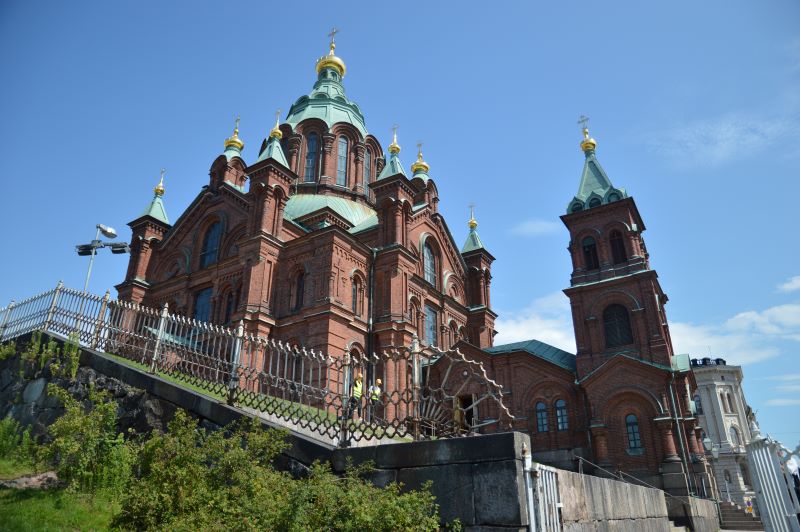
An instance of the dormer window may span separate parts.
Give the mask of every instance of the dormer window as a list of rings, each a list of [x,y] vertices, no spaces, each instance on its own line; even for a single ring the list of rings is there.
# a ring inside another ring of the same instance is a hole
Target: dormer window
[[[592,198],[589,203],[589,207],[592,208],[597,207],[601,205],[601,201],[600,199],[595,197],[596,198]]]

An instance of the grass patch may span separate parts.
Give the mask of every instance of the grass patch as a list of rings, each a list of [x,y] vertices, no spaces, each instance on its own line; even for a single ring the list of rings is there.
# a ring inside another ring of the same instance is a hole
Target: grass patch
[[[8,480],[17,478],[34,473],[36,472],[34,466],[28,463],[23,463],[17,460],[9,458],[0,458],[0,480]]]
[[[63,490],[22,490],[0,489],[0,529],[9,531],[109,530],[112,515],[117,506],[111,498],[101,493],[93,494],[74,493]]]

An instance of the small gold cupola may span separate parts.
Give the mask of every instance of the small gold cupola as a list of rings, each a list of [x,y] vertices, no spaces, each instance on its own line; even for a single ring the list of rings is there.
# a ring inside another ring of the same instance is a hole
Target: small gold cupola
[[[590,137],[588,128],[587,123],[588,125],[589,118],[582,115],[579,120],[578,123],[582,125],[583,140],[581,141],[580,146],[583,152],[586,153],[592,152],[596,149],[597,143],[594,139]]]
[[[422,147],[422,143],[417,143],[418,151],[418,157],[416,161],[411,165],[411,169],[414,174],[422,173],[428,174],[430,168],[428,164],[423,160]]]
[[[232,136],[226,139],[224,143],[224,146],[226,150],[230,148],[240,151],[244,148],[244,142],[238,137],[239,131],[239,127],[240,117],[237,116],[235,123],[235,127]]]
[[[397,130],[398,126],[394,124],[393,129],[393,138],[392,142],[389,146],[388,149],[391,154],[399,154],[401,150],[400,146],[397,142]]]
[[[279,127],[281,110],[279,108],[276,112],[276,122],[274,128],[270,132],[269,137],[279,140],[282,138],[282,133]]]
[[[163,184],[165,172],[165,169],[162,168],[160,174],[160,182],[153,188],[155,196],[161,197],[163,196],[165,192],[165,188]]]
[[[325,68],[331,68],[337,71],[341,77],[344,77],[346,70],[345,64],[341,58],[335,55],[335,34],[340,31],[333,27],[332,31],[328,35],[331,39],[329,47],[329,54],[320,58],[316,64],[316,70],[318,74]]]

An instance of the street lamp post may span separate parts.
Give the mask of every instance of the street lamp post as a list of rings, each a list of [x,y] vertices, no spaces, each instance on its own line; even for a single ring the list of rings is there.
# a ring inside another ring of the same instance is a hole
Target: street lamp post
[[[76,246],[76,251],[79,256],[84,256],[89,255],[90,259],[84,286],[83,292],[87,293],[95,255],[99,248],[109,247],[112,253],[116,254],[129,253],[130,249],[128,244],[124,242],[104,242],[99,239],[101,233],[107,238],[113,239],[117,237],[117,233],[114,229],[103,224],[96,224],[96,235],[94,240],[89,244],[80,245]]]

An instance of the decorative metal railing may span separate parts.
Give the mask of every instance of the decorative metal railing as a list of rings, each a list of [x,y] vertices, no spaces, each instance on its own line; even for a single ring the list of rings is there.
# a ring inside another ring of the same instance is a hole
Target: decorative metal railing
[[[245,333],[243,321],[234,329],[170,314],[166,304],[161,310],[121,301],[69,289],[60,284],[54,289],[0,309],[0,342],[40,329],[78,340],[81,345],[123,359],[127,363],[273,420],[293,430],[343,447],[357,442],[443,438],[509,430],[513,417],[503,403],[501,386],[489,378],[482,364],[467,358],[461,351],[424,347],[415,339],[410,346],[393,347],[372,355],[328,354]],[[354,398],[354,382],[362,375],[362,396]],[[380,389],[372,388],[380,378]]]

